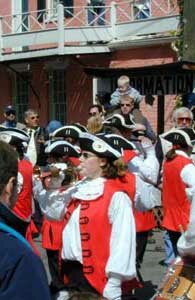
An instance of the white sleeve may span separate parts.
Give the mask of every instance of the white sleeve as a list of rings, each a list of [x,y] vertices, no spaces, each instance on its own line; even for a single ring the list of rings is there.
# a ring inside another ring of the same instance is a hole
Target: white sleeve
[[[122,281],[136,277],[136,234],[134,216],[133,216],[131,200],[125,193],[121,192],[117,192],[113,195],[109,209],[109,219],[112,226],[111,236],[110,243],[110,254],[106,266],[106,273],[108,277],[108,281],[104,289],[103,294],[104,297],[109,300],[117,299],[121,300],[121,289]]]
[[[57,220],[62,220],[65,214],[67,206],[72,199],[72,195],[76,190],[77,188],[73,186],[73,187],[70,188],[64,191],[56,190],[42,190],[42,191],[37,199],[39,203],[41,210],[46,217],[50,219]]]
[[[183,168],[181,173],[181,177],[184,183],[188,185],[188,189],[187,187],[186,190],[187,195],[191,202],[190,212],[189,223],[188,227],[185,233],[182,234],[178,241],[177,245],[178,251],[181,256],[189,256],[187,255],[195,256],[195,229],[194,231],[195,225],[195,166],[192,164],[188,164]]]
[[[187,164],[182,170],[180,175],[182,180],[188,187],[186,189],[186,193],[189,200],[191,201],[192,198],[194,193],[195,193],[195,166],[192,164]]]
[[[160,206],[161,204],[161,192],[159,189],[148,183],[143,180],[142,179],[137,173],[136,176],[136,192],[134,201],[136,210],[139,211],[146,211],[151,209],[155,207],[156,206]]]
[[[112,229],[110,243],[110,255],[106,265],[106,273],[108,277],[112,277],[113,275],[118,278],[125,279],[130,279],[136,277],[136,265],[135,267],[136,259],[136,242],[135,238],[136,236],[135,223],[132,208],[132,203],[129,197],[125,193],[121,192],[117,192],[113,195],[109,209],[109,219],[112,225]]]
[[[194,231],[195,225],[195,194],[193,194],[192,201],[191,205],[190,212],[189,224],[187,230],[182,234],[177,243],[177,245],[178,251],[181,256],[195,256],[195,229]]]
[[[136,157],[131,160],[131,163],[144,180],[152,182],[154,184],[156,184],[158,178],[159,170],[159,163],[156,157],[153,146],[151,146],[147,148],[146,155],[147,155],[145,159],[144,160],[139,157]]]

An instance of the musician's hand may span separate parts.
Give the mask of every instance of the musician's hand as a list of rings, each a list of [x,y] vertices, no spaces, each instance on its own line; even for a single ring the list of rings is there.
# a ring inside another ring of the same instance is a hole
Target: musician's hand
[[[51,176],[47,178],[47,189],[57,189],[61,188],[62,184],[63,181],[65,177],[63,172],[61,170],[58,174],[58,176]]]

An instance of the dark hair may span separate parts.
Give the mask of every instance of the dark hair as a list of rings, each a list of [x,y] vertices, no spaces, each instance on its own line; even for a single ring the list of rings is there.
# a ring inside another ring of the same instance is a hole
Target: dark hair
[[[97,108],[99,112],[99,113],[103,113],[103,107],[101,105],[97,104],[94,104],[89,107],[89,111],[93,108]]]
[[[122,177],[126,174],[127,168],[128,170],[127,166],[122,159],[123,158],[119,158],[119,159],[113,161],[107,160],[107,164],[106,165],[102,167],[102,176],[109,179],[113,179],[118,177]]]
[[[18,169],[18,163],[17,152],[8,144],[2,141],[0,141],[0,194],[2,193],[4,188],[8,182],[11,177],[17,177]]]
[[[177,156],[176,151],[174,148],[170,149],[166,154],[166,156],[165,156],[167,160],[171,160],[175,158]]]

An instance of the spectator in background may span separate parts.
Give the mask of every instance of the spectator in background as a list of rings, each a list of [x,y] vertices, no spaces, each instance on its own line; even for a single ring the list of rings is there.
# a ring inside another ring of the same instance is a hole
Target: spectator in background
[[[47,132],[46,128],[42,127],[39,126],[39,116],[37,111],[33,109],[29,109],[25,112],[24,117],[26,125],[26,131],[29,135],[30,136],[30,140],[27,147],[26,156],[28,157],[34,168],[34,170],[38,167],[42,167],[46,166],[47,162],[47,156],[45,152],[45,141],[48,140],[49,136],[48,132]],[[39,233],[37,233],[34,237],[38,236],[41,230],[42,224],[42,214],[38,203],[35,198],[34,200],[35,208],[35,212],[32,217],[33,220]]]
[[[111,97],[110,104],[115,107],[119,106],[120,102],[120,97],[124,95],[128,95],[132,98],[134,99],[134,104],[139,105],[143,97],[141,95],[137,90],[130,86],[130,81],[128,76],[122,75],[124,76],[119,77],[117,81],[117,86],[118,86],[114,93],[111,94]]]
[[[135,103],[134,98],[129,95],[124,95],[120,97],[120,112],[125,118],[128,116],[131,118],[129,119],[133,119],[135,123],[141,124],[144,125],[144,126],[146,130],[146,136],[154,142],[155,142],[156,138],[156,135],[153,130],[149,122],[145,116],[143,116],[143,115],[139,109],[135,108]]]
[[[104,118],[104,114],[103,107],[101,105],[97,104],[94,104],[90,106],[89,109],[89,114],[90,118],[92,116],[98,116],[102,118],[102,119]]]
[[[192,127],[193,119],[193,114],[189,108],[185,107],[180,107],[176,109],[175,109],[173,113],[172,120],[173,118],[174,127],[178,128],[179,127],[186,127],[190,128]]]
[[[6,106],[4,110],[4,115],[3,113],[5,120],[1,125],[5,126],[3,127],[7,127],[22,129],[22,131],[25,127],[25,125],[16,121],[16,112],[15,108],[11,105],[7,105],[9,106]]]
[[[29,158],[33,166],[37,165],[41,166],[45,166],[46,164],[46,160],[47,158],[44,151],[45,147],[44,144],[47,139],[48,141],[49,135],[47,129],[39,125],[39,116],[37,111],[33,109],[29,109],[25,112],[24,117],[26,126],[26,130],[30,137],[30,141],[27,150],[27,155]]]
[[[52,133],[56,130],[62,127],[62,126],[61,122],[56,120],[53,120],[49,122],[46,129],[47,129],[47,130],[49,134],[49,136],[52,136]]]

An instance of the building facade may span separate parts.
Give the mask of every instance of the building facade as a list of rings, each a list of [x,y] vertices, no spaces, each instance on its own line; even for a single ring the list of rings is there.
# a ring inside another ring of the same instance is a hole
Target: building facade
[[[104,4],[94,7],[92,2],[87,6],[86,1],[78,0],[65,0],[60,2],[53,0],[12,0],[7,1],[3,0],[0,3],[1,20],[0,29],[0,61],[0,80],[1,84],[0,105],[2,111],[4,106],[11,103],[16,107],[18,120],[23,121],[23,114],[26,109],[32,107],[38,109],[41,119],[41,123],[45,125],[49,120],[56,119],[64,123],[79,122],[85,124],[88,117],[88,108],[95,100],[97,94],[107,99],[116,87],[116,80],[121,75],[129,75],[133,87],[137,88],[144,97],[141,105],[141,109],[146,117],[150,120],[155,130],[159,133],[171,127],[171,117],[177,95],[192,92],[194,85],[194,73],[192,68],[186,67],[178,58],[177,42],[179,33],[180,8],[177,0],[137,0],[112,2],[107,0]],[[149,101],[152,97],[153,103]]]

